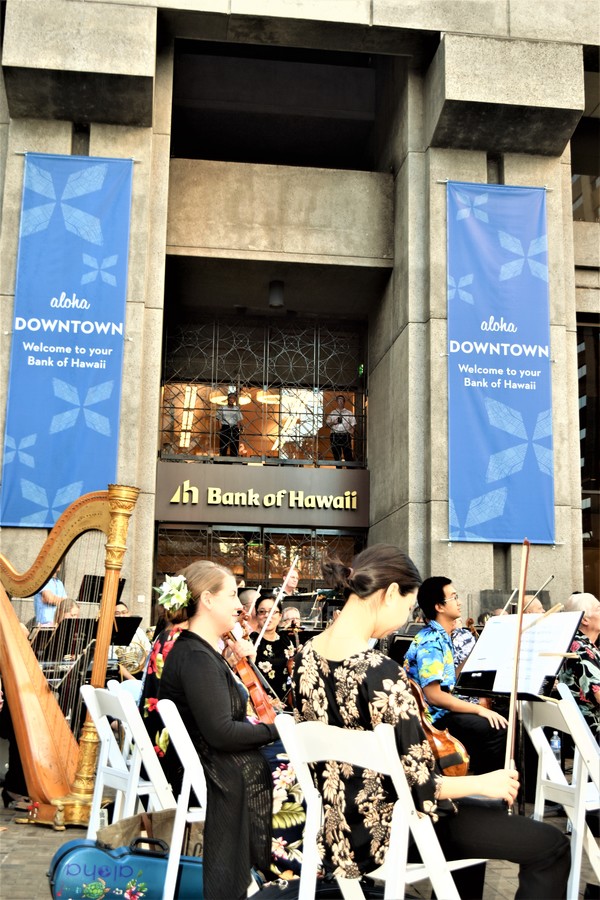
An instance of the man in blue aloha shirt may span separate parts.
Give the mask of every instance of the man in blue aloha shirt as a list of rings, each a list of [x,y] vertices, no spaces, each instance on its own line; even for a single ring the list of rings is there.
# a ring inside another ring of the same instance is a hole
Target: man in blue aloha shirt
[[[456,683],[455,664],[451,634],[455,623],[461,613],[458,595],[450,579],[439,576],[426,579],[418,590],[417,599],[427,624],[416,636],[405,655],[405,667],[408,674],[423,690],[430,719],[436,728],[446,729],[464,745],[470,757],[470,768],[476,775],[503,768],[506,742],[506,719],[498,713],[483,706],[468,702],[452,694]]]

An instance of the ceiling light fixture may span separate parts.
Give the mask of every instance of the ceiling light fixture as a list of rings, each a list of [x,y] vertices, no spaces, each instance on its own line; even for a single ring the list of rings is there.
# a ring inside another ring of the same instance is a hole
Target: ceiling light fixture
[[[274,280],[269,282],[268,304],[270,308],[282,308],[284,305],[284,282],[281,280]]]
[[[273,393],[269,393],[266,389],[257,391],[256,398],[257,402],[264,404],[278,404],[280,400],[279,394]]]

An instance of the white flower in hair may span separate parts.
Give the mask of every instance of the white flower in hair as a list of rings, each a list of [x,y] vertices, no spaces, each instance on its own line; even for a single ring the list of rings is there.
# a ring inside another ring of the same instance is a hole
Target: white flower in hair
[[[182,574],[178,576],[166,576],[165,580],[159,588],[153,588],[158,594],[158,603],[166,609],[170,611],[181,609],[187,605],[192,595],[188,588],[186,580]]]

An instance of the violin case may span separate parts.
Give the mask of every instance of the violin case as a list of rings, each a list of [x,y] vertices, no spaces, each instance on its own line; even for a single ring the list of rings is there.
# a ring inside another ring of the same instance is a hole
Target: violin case
[[[48,874],[52,899],[57,900],[117,900],[142,900],[162,900],[169,848],[165,842],[159,839],[145,837],[137,838],[128,846],[112,849],[94,840],[78,839],[67,842],[57,851],[52,860]],[[202,858],[181,855],[176,895],[177,900],[203,900],[203,879]]]

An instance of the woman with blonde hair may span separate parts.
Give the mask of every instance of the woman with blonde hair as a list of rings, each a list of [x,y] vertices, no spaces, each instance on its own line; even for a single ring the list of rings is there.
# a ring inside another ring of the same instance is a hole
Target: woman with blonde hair
[[[207,811],[204,836],[204,897],[208,900],[239,900],[246,895],[251,879],[251,868],[255,867],[268,877],[271,847],[272,780],[269,766],[259,748],[277,739],[276,726],[246,721],[248,694],[220,653],[220,641],[235,626],[241,609],[235,578],[227,568],[209,561],[196,561],[182,571],[175,592],[188,613],[188,628],[180,632],[165,661],[159,691],[159,698],[171,699],[178,708],[203,765],[207,784]],[[180,764],[172,747],[168,745],[165,756],[165,769],[176,791]],[[237,641],[236,650],[245,644],[249,656],[254,648],[250,643]]]

